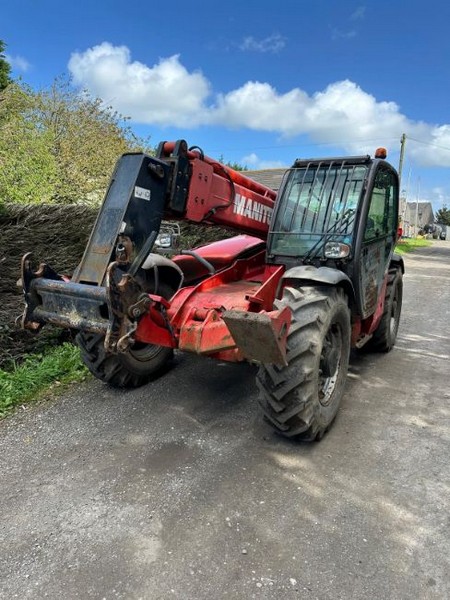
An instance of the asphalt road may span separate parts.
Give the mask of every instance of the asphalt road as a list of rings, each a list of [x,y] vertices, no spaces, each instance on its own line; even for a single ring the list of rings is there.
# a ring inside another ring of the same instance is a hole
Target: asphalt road
[[[111,390],[96,381],[77,386],[62,398],[23,410],[0,424],[0,598],[5,599],[209,599],[423,599],[450,598],[450,337],[450,242],[435,242],[432,247],[406,258],[404,309],[397,347],[388,355],[366,355],[353,358],[345,398],[336,422],[322,442],[309,445],[290,442],[276,436],[258,414],[253,366],[225,364],[181,354],[174,369],[153,384],[128,393]]]

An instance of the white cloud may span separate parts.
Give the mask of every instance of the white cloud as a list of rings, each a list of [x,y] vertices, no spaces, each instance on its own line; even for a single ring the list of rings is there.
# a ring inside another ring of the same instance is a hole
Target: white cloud
[[[30,68],[30,64],[26,59],[19,55],[13,56],[14,55],[5,54],[6,61],[9,63],[12,68],[19,71],[26,72]]]
[[[333,40],[344,39],[350,39],[355,38],[357,34],[355,30],[353,30],[343,31],[337,28],[332,28],[332,38]]]
[[[433,202],[434,210],[438,210],[444,206],[448,201],[449,194],[449,190],[442,187],[435,187],[431,189],[430,194]]]
[[[445,207],[449,208],[449,202],[448,200],[450,196],[450,185],[445,187],[435,187],[430,190],[427,195],[425,201],[431,201],[433,205],[433,209],[435,213],[439,210]],[[412,201],[415,200],[411,194]]]
[[[352,20],[363,20],[365,16],[366,8],[364,5],[360,5],[362,6],[357,7],[351,15],[350,18]]]
[[[160,126],[175,126],[187,128],[208,125],[272,132],[286,137],[306,134],[313,142],[332,144],[353,153],[372,152],[375,144],[386,145],[394,139],[397,148],[402,133],[426,143],[420,145],[408,139],[406,148],[409,159],[421,166],[450,166],[450,124],[437,125],[412,120],[405,116],[395,102],[378,100],[355,83],[348,80],[335,82],[311,95],[298,87],[281,94],[267,82],[250,81],[229,92],[212,94],[212,85],[200,71],[189,72],[181,63],[178,55],[163,59],[151,67],[131,59],[129,51],[125,46],[115,47],[107,42],[83,52],[72,54],[69,65],[74,81],[137,122]]]
[[[286,38],[278,34],[273,34],[265,38],[259,40],[251,36],[246,36],[239,46],[240,49],[244,51],[254,51],[264,53],[268,52],[272,53],[276,53],[280,51],[285,47],[286,43]]]
[[[285,134],[294,133],[301,133],[302,126],[301,117],[309,105],[309,99],[306,93],[296,88],[285,94],[278,94],[275,88],[267,83],[253,82],[247,82],[243,86],[224,95],[218,95],[216,105],[211,111],[211,119],[217,124],[225,124],[232,127],[247,127],[254,130],[281,132]],[[292,131],[294,126],[297,131]]]
[[[243,157],[241,162],[250,167],[257,168],[259,167],[255,166],[259,164],[259,160],[258,156],[254,153],[249,154]]]
[[[331,37],[333,41],[340,40],[350,40],[356,37],[358,33],[357,29],[353,28],[349,29],[344,25],[344,29],[335,26],[331,27]],[[354,22],[356,26],[356,21],[361,21],[365,19],[366,6],[361,5],[352,12],[348,18],[348,20]]]
[[[247,166],[251,170],[257,170],[287,167],[288,166],[280,161],[273,161],[261,160],[256,153],[251,153],[251,154],[244,156],[240,162],[242,164]]]
[[[137,61],[132,62],[128,48],[124,46],[115,47],[105,42],[82,53],[73,53],[68,66],[76,83],[87,88],[90,92],[115,106],[120,112],[138,122],[155,124],[161,126],[169,125],[173,126],[192,127],[200,124],[205,100],[209,94],[209,83],[200,72],[189,73],[185,67],[180,63],[178,55],[163,59],[151,67]]]

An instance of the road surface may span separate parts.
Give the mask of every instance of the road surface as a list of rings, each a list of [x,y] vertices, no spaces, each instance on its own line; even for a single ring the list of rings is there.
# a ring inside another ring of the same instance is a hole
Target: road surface
[[[221,363],[181,354],[174,369],[153,384],[127,393],[111,390],[96,381],[86,382],[59,399],[20,411],[0,425],[0,598],[5,599],[223,599],[446,599],[450,597],[450,418],[449,368],[450,242],[435,242],[432,246],[406,258],[404,308],[397,347],[388,355],[364,355],[353,358],[345,397],[335,425],[319,444],[298,444],[276,436],[258,414],[253,366]]]

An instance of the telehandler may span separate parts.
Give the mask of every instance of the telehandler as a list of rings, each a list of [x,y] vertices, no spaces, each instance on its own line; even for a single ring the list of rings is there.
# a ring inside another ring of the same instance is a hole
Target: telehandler
[[[286,172],[278,193],[205,155],[201,149],[181,141],[160,143],[156,156],[130,152],[119,159],[82,259],[70,278],[60,275],[43,262],[35,272],[30,253],[22,258],[22,282],[26,308],[20,320],[23,328],[38,331],[46,322],[75,330],[83,361],[96,377],[115,387],[141,386],[164,371],[175,350],[192,352],[225,361],[252,361],[260,364],[256,379],[262,412],[278,433],[308,441],[320,439],[333,422],[343,395],[351,348],[371,347],[375,351],[389,352],[395,343],[401,313],[403,260],[393,252],[397,236],[399,184],[396,171],[385,159],[385,149],[378,149],[373,159],[369,155],[298,160]],[[194,249],[169,253],[172,234],[160,228],[162,223],[183,221],[215,225],[240,231],[239,235]]]

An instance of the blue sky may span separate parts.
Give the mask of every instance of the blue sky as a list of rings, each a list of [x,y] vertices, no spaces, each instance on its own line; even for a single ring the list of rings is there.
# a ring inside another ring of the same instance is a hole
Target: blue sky
[[[401,133],[407,136],[402,188],[408,191],[408,200],[430,200],[436,210],[450,203],[450,3],[443,0],[354,1],[350,0],[207,1],[129,2],[110,0],[66,2],[51,0],[1,0],[0,39],[5,40],[13,74],[36,88],[47,87],[58,74],[71,74],[76,85],[89,90],[132,120],[130,124],[139,135],[150,135],[155,146],[161,140],[185,138],[189,145],[200,145],[208,155],[247,165],[251,169],[288,166],[298,157],[370,153],[378,146],[387,146],[391,163],[398,167]]]

